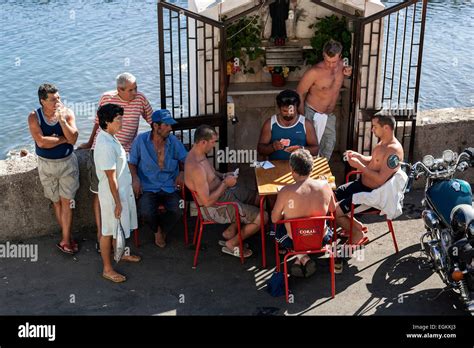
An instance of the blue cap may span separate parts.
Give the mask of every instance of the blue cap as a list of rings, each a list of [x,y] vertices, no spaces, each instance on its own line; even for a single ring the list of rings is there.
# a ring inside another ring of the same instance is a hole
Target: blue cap
[[[152,121],[155,122],[163,123],[168,125],[172,125],[177,124],[177,120],[176,122],[172,117],[170,112],[166,109],[159,109],[161,110],[156,110],[152,115]]]

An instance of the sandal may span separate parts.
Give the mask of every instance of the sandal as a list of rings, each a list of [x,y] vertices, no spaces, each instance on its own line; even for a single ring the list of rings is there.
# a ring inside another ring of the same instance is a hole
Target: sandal
[[[349,231],[342,229],[341,230],[338,234],[340,236],[345,238],[349,238]],[[368,229],[365,225],[362,229],[362,233],[365,234],[368,232]]]
[[[118,274],[114,275],[108,275],[103,273],[102,276],[102,277],[115,283],[119,283],[124,282],[126,281],[126,277],[123,275]]]
[[[136,263],[141,261],[141,257],[137,255],[123,255],[121,259],[119,260],[122,261],[127,262]]]
[[[313,275],[316,271],[316,265],[315,261],[310,259],[306,263],[303,267],[304,271],[304,277],[307,278],[308,278]]]
[[[240,259],[240,251],[239,247],[235,246],[233,250],[228,249],[227,247],[224,247],[220,250],[224,253],[228,254],[232,256],[239,257]],[[253,253],[251,249],[244,249],[244,258],[248,258],[248,257],[252,256]]]
[[[305,274],[303,266],[300,264],[293,263],[290,268],[290,273],[291,275],[296,277],[303,278],[305,277]]]
[[[56,245],[58,249],[62,251],[64,253],[72,255],[75,253],[74,249],[69,244],[65,244],[61,245],[62,244],[58,243]]]
[[[72,239],[70,244],[72,248],[75,253],[79,251],[78,243],[74,240],[73,241]]]
[[[219,246],[221,246],[225,247],[226,245],[226,241],[224,240],[219,240],[218,242]],[[249,248],[249,244],[248,243],[244,243],[244,248],[248,249]]]

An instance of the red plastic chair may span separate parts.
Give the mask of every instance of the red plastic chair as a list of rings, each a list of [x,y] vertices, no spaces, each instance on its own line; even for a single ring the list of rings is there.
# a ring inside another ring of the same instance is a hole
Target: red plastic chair
[[[200,249],[201,240],[204,226],[214,224],[218,224],[217,222],[206,220],[201,213],[200,206],[197,199],[197,193],[190,190],[195,204],[197,209],[198,215],[194,234],[193,243],[196,247],[194,259],[193,268],[194,270],[197,266],[197,261]],[[239,239],[240,259],[242,264],[244,263],[243,246],[243,242],[241,234],[241,227],[240,216],[238,208],[238,204],[234,202],[217,202],[213,205],[220,206],[231,205],[235,210],[236,222],[237,228],[237,232]],[[199,234],[197,232],[199,227]],[[197,244],[195,243],[197,238]]]
[[[183,219],[184,229],[184,237],[185,245],[188,245],[188,233],[187,218],[187,214],[186,193],[186,188],[184,184],[183,185],[181,191],[181,198],[183,199],[184,203]],[[134,230],[134,243],[137,248],[140,246],[139,235],[139,230],[138,228]],[[159,214],[165,212],[166,210],[165,206],[163,205],[159,205],[157,210]]]
[[[400,252],[399,251],[394,230],[393,226],[392,221],[385,216],[388,227],[392,237],[396,253]],[[354,214],[355,207],[353,203],[351,206],[350,222],[350,226],[348,243],[352,245],[352,237],[354,217],[355,213]],[[373,208],[369,209],[369,210],[357,213],[357,214],[366,215],[376,215],[380,214],[380,210]],[[350,171],[346,176],[346,183],[348,183],[350,178],[350,176],[359,174],[363,173],[360,171]]]
[[[332,227],[334,232],[332,241],[334,241],[336,228],[334,216],[322,216],[283,220],[278,221],[275,225],[275,232],[278,224],[290,223],[292,234],[293,248],[286,253],[283,259],[286,301],[289,302],[288,270],[287,263],[287,259],[291,256],[299,254],[305,254],[328,253],[330,258],[329,268],[331,276],[331,297],[335,298],[335,284],[334,261],[334,254],[331,249],[332,243],[322,246],[322,244],[325,232],[326,221],[328,220],[332,222]],[[276,267],[277,271],[280,271],[280,258],[278,250],[278,243],[275,237]]]

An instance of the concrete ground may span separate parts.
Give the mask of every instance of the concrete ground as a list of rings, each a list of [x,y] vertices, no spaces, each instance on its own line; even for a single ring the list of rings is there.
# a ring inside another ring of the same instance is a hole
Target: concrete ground
[[[259,238],[255,237],[249,241],[255,254],[242,266],[237,258],[222,253],[217,243],[224,226],[207,226],[203,238],[205,249],[201,252],[197,269],[192,270],[193,250],[184,246],[182,228],[177,228],[165,249],[159,249],[153,245],[151,235],[141,235],[143,245],[136,251],[144,257],[140,264],[120,263],[116,268],[128,276],[126,283],[116,284],[101,278],[101,260],[94,248],[93,231],[83,231],[81,250],[76,256],[63,255],[55,246],[60,234],[22,241],[27,244],[36,243],[39,249],[38,261],[10,258],[0,259],[0,315],[66,315],[75,314],[98,315],[343,315],[466,315],[456,294],[444,291],[436,300],[432,300],[444,286],[438,276],[429,270],[419,270],[417,266],[421,258],[418,240],[423,227],[420,217],[422,192],[417,190],[405,196],[405,214],[393,222],[401,253],[394,255],[394,247],[385,222],[379,218],[368,220],[370,242],[363,252],[363,259],[355,257],[346,264],[342,275],[336,275],[336,298],[330,299],[330,280],[327,259],[317,259],[318,271],[309,279],[290,279],[290,288],[294,295],[294,303],[286,304],[284,297],[274,298],[267,293],[265,282],[271,275],[275,264],[273,240],[267,237],[268,269],[262,269]]]

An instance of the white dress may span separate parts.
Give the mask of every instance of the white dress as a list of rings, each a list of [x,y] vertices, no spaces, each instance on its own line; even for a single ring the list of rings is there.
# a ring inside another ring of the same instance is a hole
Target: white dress
[[[97,176],[99,180],[98,191],[98,195],[100,204],[102,225],[102,235],[116,238],[116,234],[118,222],[114,215],[115,203],[109,185],[105,170],[115,170],[117,180],[120,199],[122,207],[121,222],[126,238],[130,237],[130,231],[137,228],[137,213],[134,195],[132,187],[132,178],[129,170],[126,152],[120,143],[116,138],[105,131],[101,131],[97,136],[96,144],[94,152],[94,159],[96,167]]]

